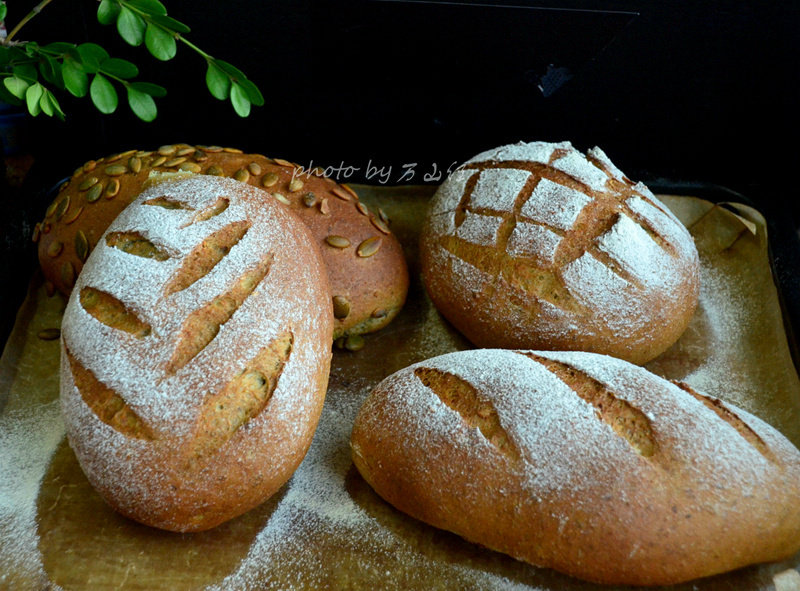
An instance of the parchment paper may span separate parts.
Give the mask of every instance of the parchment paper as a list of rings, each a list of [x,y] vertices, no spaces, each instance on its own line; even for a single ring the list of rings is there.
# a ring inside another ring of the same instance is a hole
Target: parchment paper
[[[381,378],[418,360],[472,346],[440,317],[420,286],[416,241],[431,187],[355,187],[363,200],[386,211],[409,259],[413,282],[405,309],[387,329],[366,338],[366,346],[359,352],[335,351],[325,408],[311,450],[292,480],[264,505],[210,532],[182,535],[158,531],[122,518],[107,507],[86,481],[66,441],[58,405],[58,340],[44,341],[37,336],[42,329],[58,327],[64,304],[60,297],[48,298],[36,277],[0,361],[0,589],[171,589],[469,589],[610,590],[524,564],[404,516],[380,499],[361,478],[350,462],[348,442],[351,424],[363,399]],[[703,284],[700,306],[687,332],[673,348],[647,366],[652,371],[690,384],[751,411],[784,432],[796,445],[800,440],[800,385],[786,337],[777,292],[769,266],[765,225],[759,213],[743,206],[719,207],[693,197],[662,197],[691,230],[701,255]],[[672,588],[678,590],[800,591],[799,555],[777,564],[762,565]]]

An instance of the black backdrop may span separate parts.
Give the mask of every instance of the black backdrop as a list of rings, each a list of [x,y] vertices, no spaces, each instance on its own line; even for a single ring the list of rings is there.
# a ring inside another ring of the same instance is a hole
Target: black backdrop
[[[267,102],[247,119],[238,119],[229,105],[213,99],[204,89],[204,62],[182,45],[174,62],[159,63],[142,48],[129,48],[112,29],[95,23],[96,1],[58,0],[25,28],[22,38],[82,42],[91,39],[139,65],[142,79],[166,85],[170,94],[159,102],[159,116],[154,123],[140,123],[125,107],[112,117],[99,116],[86,100],[63,98],[67,122],[33,119],[26,134],[28,148],[37,161],[20,198],[2,198],[4,277],[27,277],[31,269],[28,234],[46,206],[44,191],[86,160],[130,148],[152,148],[175,142],[227,145],[307,164],[350,167],[347,182],[398,183],[437,182],[434,173],[489,147],[521,140],[570,140],[581,150],[598,144],[632,178],[658,183],[666,180],[723,186],[751,200],[781,225],[772,236],[779,241],[780,274],[792,279],[798,255],[790,238],[797,191],[793,173],[797,166],[797,107],[800,96],[800,3],[674,0],[542,3],[528,0],[437,2],[303,0],[299,2],[228,0],[221,2],[164,0],[171,15],[193,27],[188,37],[208,52],[241,68],[261,89]],[[35,3],[14,0],[9,7],[12,14]]]

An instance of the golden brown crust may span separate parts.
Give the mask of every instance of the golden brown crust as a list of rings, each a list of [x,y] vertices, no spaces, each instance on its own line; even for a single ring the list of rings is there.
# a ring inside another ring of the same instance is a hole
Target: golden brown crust
[[[247,511],[274,494],[290,477],[308,450],[323,406],[329,371],[333,318],[326,273],[308,228],[274,202],[264,202],[260,191],[229,179],[194,176],[158,184],[147,190],[113,222],[86,263],[69,300],[62,324],[61,401],[69,441],[89,481],[109,504],[123,514],[148,525],[175,531],[203,531]],[[160,208],[167,202],[185,207],[168,211]],[[221,197],[228,207],[213,207]]]
[[[310,229],[321,249],[333,295],[348,302],[347,314],[341,313],[335,319],[335,337],[372,332],[385,326],[394,318],[404,303],[408,287],[408,271],[401,247],[383,219],[358,200],[358,195],[350,188],[323,177],[319,172],[312,174],[285,160],[268,158],[258,154],[245,154],[237,149],[176,144],[164,146],[155,151],[132,150],[97,160],[90,160],[77,170],[61,189],[33,234],[38,246],[39,259],[45,278],[62,293],[68,296],[84,262],[102,234],[123,208],[139,194],[151,171],[185,171],[229,177],[262,188],[297,214]],[[346,239],[346,244],[341,241],[332,246],[330,237]]]
[[[615,356],[642,364],[666,350],[682,334],[695,310],[699,293],[699,261],[690,234],[643,184],[635,184],[616,170],[598,148],[585,156],[567,144],[536,143],[508,146],[477,157],[452,174],[434,196],[422,234],[420,252],[423,275],[428,292],[439,311],[476,345],[484,347],[586,350]]]
[[[435,357],[397,372],[376,387],[361,408],[351,435],[353,461],[364,478],[385,500],[411,516],[527,562],[595,582],[625,585],[668,585],[791,556],[800,549],[800,452],[773,428],[748,413],[685,387],[680,388],[640,368],[611,357],[579,352],[526,352],[482,349]]]

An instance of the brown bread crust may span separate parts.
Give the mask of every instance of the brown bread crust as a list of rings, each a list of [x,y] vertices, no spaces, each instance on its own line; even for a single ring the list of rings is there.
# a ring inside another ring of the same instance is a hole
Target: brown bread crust
[[[89,481],[112,507],[130,518],[155,527],[177,531],[198,531],[211,528],[260,504],[280,488],[300,464],[312,440],[326,392],[331,355],[332,309],[325,270],[307,227],[274,201],[265,201],[257,189],[226,179],[196,175],[153,185],[119,215],[99,241],[72,291],[62,322],[61,401],[69,441]]]
[[[450,176],[434,195],[421,237],[421,263],[426,289],[439,311],[478,347],[583,350],[612,355],[641,364],[659,355],[679,338],[695,311],[699,293],[699,259],[690,234],[644,185],[630,182],[597,147],[584,156],[568,143],[535,142],[501,147],[475,157]]]
[[[639,367],[614,358],[584,352],[526,352],[484,349],[450,354],[424,361],[391,375],[375,388],[359,411],[351,436],[352,459],[365,480],[388,502],[413,517],[529,563],[600,584],[668,585],[791,556],[800,549],[800,452],[775,429],[746,412],[683,385],[672,384]]]
[[[59,292],[68,296],[84,262],[102,234],[119,213],[140,193],[151,171],[167,172],[186,171],[233,178],[265,190],[298,215],[311,231],[321,251],[328,273],[333,297],[337,298],[334,338],[372,332],[384,327],[394,318],[404,304],[408,288],[408,271],[400,243],[391,232],[383,215],[370,211],[353,190],[322,176],[321,170],[310,173],[285,160],[268,158],[259,154],[244,154],[239,149],[175,144],[152,151],[132,150],[97,160],[90,160],[77,170],[61,189],[34,232],[41,267],[46,280]]]

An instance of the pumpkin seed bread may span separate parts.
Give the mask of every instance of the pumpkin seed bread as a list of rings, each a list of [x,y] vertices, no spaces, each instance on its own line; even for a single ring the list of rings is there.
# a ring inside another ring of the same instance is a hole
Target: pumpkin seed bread
[[[151,151],[131,150],[84,163],[64,184],[47,210],[44,220],[35,226],[33,239],[38,242],[39,260],[50,292],[58,291],[68,296],[85,261],[101,235],[122,210],[141,192],[151,171],[168,172],[183,171],[231,178],[264,189],[276,200],[296,213],[310,229],[318,244],[329,275],[332,297],[338,302],[334,324],[334,338],[370,333],[383,328],[394,318],[404,304],[408,288],[408,271],[400,243],[390,230],[385,215],[370,211],[352,188],[325,177],[322,170],[304,171],[297,165],[283,159],[243,153],[235,148],[173,144]]]

